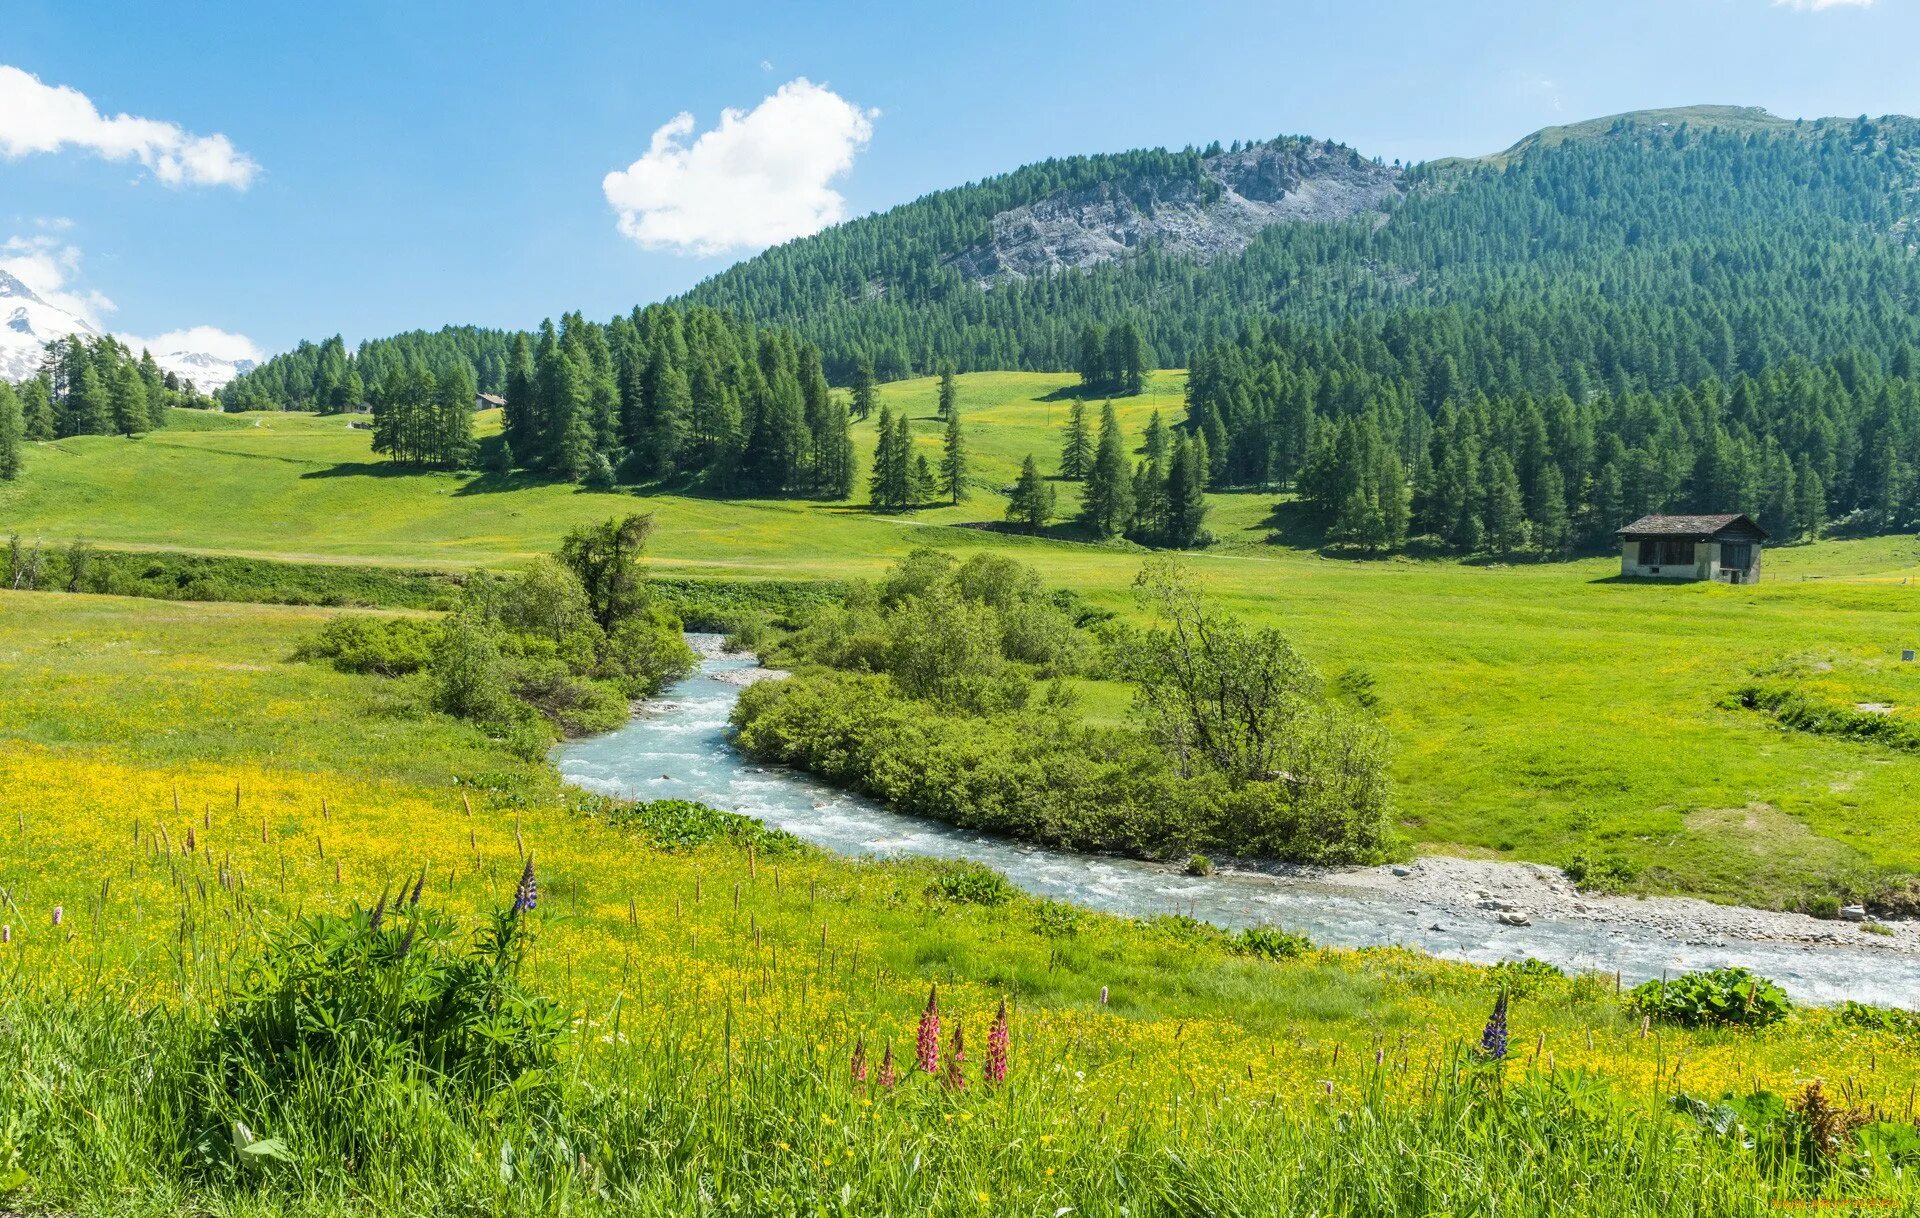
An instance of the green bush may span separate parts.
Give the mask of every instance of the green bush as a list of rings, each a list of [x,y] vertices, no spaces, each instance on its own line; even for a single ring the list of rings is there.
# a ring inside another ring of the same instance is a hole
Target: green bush
[[[640,832],[663,850],[686,851],[715,842],[728,842],[738,846],[753,846],[762,856],[775,857],[801,853],[809,849],[799,838],[751,817],[690,801],[674,799],[632,803],[608,801],[612,808],[604,816],[610,824]]]
[[[964,860],[950,860],[935,864],[935,876],[926,887],[926,895],[933,900],[950,903],[995,906],[1004,904],[1017,895],[1017,890],[1004,876],[986,865]]]
[[[1828,894],[1822,894],[1811,897],[1805,902],[1806,912],[1816,918],[1831,920],[1839,920],[1842,904],[1838,897]]]
[[[1561,969],[1546,962],[1531,958],[1524,958],[1519,960],[1501,961],[1487,970],[1487,979],[1494,988],[1504,991],[1515,997],[1529,997],[1544,988],[1565,981],[1565,974]]]
[[[1193,876],[1209,876],[1215,873],[1215,866],[1212,860],[1206,855],[1197,853],[1189,856],[1184,867],[1186,874]]]
[[[1047,938],[1056,939],[1074,937],[1088,923],[1088,917],[1084,911],[1070,904],[1047,899],[1038,902],[1033,911],[1032,924],[1035,933]]]
[[[1628,889],[1638,877],[1638,870],[1625,858],[1615,853],[1600,854],[1587,847],[1581,847],[1563,865],[1563,871],[1579,889],[1598,894],[1617,893]]]
[[[340,616],[328,622],[315,637],[300,644],[293,657],[302,660],[327,660],[340,671],[395,677],[411,674],[429,666],[442,630],[438,622],[415,618],[385,618],[366,616]]]
[[[1841,1003],[1836,1012],[1840,1022],[1849,1026],[1866,1028],[1890,1033],[1904,1040],[1920,1042],[1920,1012],[1898,1008],[1878,1007],[1849,1000]]]
[[[478,1101],[505,1088],[523,1097],[545,1080],[570,1023],[563,1007],[520,986],[516,975],[528,932],[523,914],[498,912],[487,929],[463,943],[451,922],[424,909],[404,895],[346,915],[325,914],[299,919],[269,934],[265,950],[237,981],[232,996],[193,1054],[205,1116],[218,1122],[201,1143],[202,1154],[229,1146],[238,1160],[279,1156],[285,1149],[252,1139],[250,1132],[318,1121],[337,1145],[363,1163],[380,1154],[383,1135],[367,1123],[380,1106],[367,1097],[387,1086],[425,1087],[447,1099]]]
[[[1231,948],[1237,954],[1255,956],[1272,960],[1299,958],[1312,950],[1313,944],[1305,935],[1293,933],[1272,926],[1257,926],[1244,929],[1233,938]]]
[[[1764,1027],[1785,1018],[1792,1005],[1780,986],[1739,966],[1693,972],[1672,979],[1650,981],[1634,988],[1627,997],[1628,1007],[1636,1013],[1685,1026],[1722,1026]]]
[[[1145,919],[1145,925],[1157,932],[1181,944],[1194,947],[1231,947],[1237,940],[1225,930],[1215,925],[1184,914],[1164,914]]]
[[[758,759],[794,766],[882,800],[903,813],[1075,849],[1116,851],[1160,858],[1186,858],[1195,849],[1330,863],[1376,861],[1386,849],[1386,827],[1371,818],[1354,819],[1340,783],[1257,782],[1236,786],[1217,773],[1181,778],[1158,748],[1137,731],[1085,725],[1044,707],[990,716],[950,713],[930,703],[901,698],[884,675],[813,670],[745,689],[733,713],[739,747]]]

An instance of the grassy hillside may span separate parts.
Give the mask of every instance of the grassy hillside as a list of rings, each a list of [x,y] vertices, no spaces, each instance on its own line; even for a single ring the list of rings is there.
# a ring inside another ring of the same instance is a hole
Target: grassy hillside
[[[1199,579],[1242,614],[1284,628],[1329,675],[1357,667],[1372,676],[1398,750],[1395,765],[1408,835],[1423,847],[1565,863],[1578,851],[1619,858],[1642,888],[1692,890],[1750,902],[1790,901],[1866,880],[1884,868],[1920,869],[1910,807],[1910,755],[1895,744],[1781,729],[1770,715],[1721,705],[1752,682],[1784,683],[1825,705],[1888,704],[1902,721],[1920,704],[1920,672],[1896,657],[1918,639],[1910,624],[1920,588],[1920,546],[1902,537],[1770,550],[1763,584],[1741,588],[1620,584],[1611,559],[1511,567],[1414,560],[1348,561],[1266,543],[1270,497],[1221,496],[1212,523],[1223,544],[1190,560]],[[998,522],[1004,507],[999,492],[1028,450],[1052,464],[1067,378],[1037,373],[964,376],[960,400],[977,452],[974,496],[968,503],[892,518],[847,505],[600,494],[498,478],[400,472],[368,454],[368,436],[337,419],[258,415],[237,430],[175,431],[134,441],[87,437],[34,448],[24,479],[0,490],[0,520],[29,537],[452,568],[512,563],[549,549],[570,525],[637,508],[657,513],[653,558],[662,574],[790,577],[872,575],[915,545],[1005,549],[1103,605],[1126,612],[1140,552],[952,526]],[[882,400],[911,410],[921,444],[937,445],[930,380],[887,385]],[[1159,374],[1148,396],[1119,403],[1130,429],[1178,403],[1179,374]],[[1118,698],[1095,687],[1088,708],[1117,715]],[[856,439],[863,461],[871,448],[871,424]]]
[[[1855,1099],[1898,1109],[1914,1068],[1893,1037],[1809,1011],[1763,1033],[1642,1031],[1603,981],[1527,981],[1515,1001],[1502,1104],[1484,1103],[1493,1073],[1466,1058],[1501,977],[1387,950],[1264,960],[1176,919],[1143,924],[1062,912],[1022,898],[986,905],[941,897],[941,870],[928,864],[859,862],[718,840],[669,853],[650,834],[494,747],[467,726],[417,710],[400,686],[285,659],[324,610],[17,593],[0,597],[0,889],[5,889],[0,1084],[13,1099],[0,1158],[0,1203],[33,1211],[126,1213],[619,1212],[700,1205],[756,1213],[770,1196],[839,1196],[850,1212],[1109,1212],[1119,1204],[1185,1213],[1201,1195],[1239,1212],[1275,1212],[1337,1184],[1394,1206],[1654,1213],[1675,1188],[1719,1206],[1902,1188],[1892,1177],[1782,1176],[1664,1106],[1664,1095],[1796,1090],[1811,1075],[1853,1078]],[[456,1090],[369,1069],[349,1102],[303,1091],[264,1102],[191,1090],[199,1021],[213,1017],[286,914],[363,905],[423,874],[424,901],[464,936],[510,894],[527,850],[538,860],[540,897],[521,981],[578,1021],[554,1073],[472,1102]],[[955,1093],[922,1076],[889,1091],[847,1076],[856,1044],[911,1062],[913,1027],[934,981],[948,1029],[965,1028],[973,1087]],[[978,1076],[986,1030],[1003,995],[1013,1007],[1009,1083],[991,1088]],[[224,1152],[228,1116],[282,1149],[249,1169]],[[180,1145],[212,1103],[218,1146]],[[1525,1173],[1529,1201],[1516,1209],[1507,1182]],[[1530,1149],[1536,1136],[1555,1142],[1547,1163]]]

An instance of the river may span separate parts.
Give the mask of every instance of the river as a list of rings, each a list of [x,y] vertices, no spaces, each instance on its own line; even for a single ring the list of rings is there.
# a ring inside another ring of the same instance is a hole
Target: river
[[[1447,958],[1486,963],[1531,956],[1570,970],[1618,971],[1625,982],[1736,963],[1776,980],[1799,1001],[1829,1003],[1848,998],[1885,1005],[1920,1006],[1920,929],[1901,925],[1889,936],[1866,936],[1850,925],[1674,898],[1591,898],[1575,893],[1552,869],[1503,862],[1428,859],[1410,868],[1282,869],[1281,873],[1229,869],[1204,877],[1137,860],[1065,852],[984,835],[902,815],[793,771],[759,764],[738,752],[729,740],[729,714],[758,663],[752,656],[723,654],[718,635],[689,635],[702,658],[698,671],[644,706],[628,725],[607,735],[568,742],[555,753],[563,777],[586,789],[637,799],[682,798],[751,815],[823,848],[854,856],[916,855],[977,860],[1028,892],[1111,913],[1136,916],[1180,912],[1232,929],[1266,923],[1305,933],[1318,944],[1351,947],[1398,944]],[[1490,906],[1497,898],[1527,911],[1529,925],[1505,926]]]

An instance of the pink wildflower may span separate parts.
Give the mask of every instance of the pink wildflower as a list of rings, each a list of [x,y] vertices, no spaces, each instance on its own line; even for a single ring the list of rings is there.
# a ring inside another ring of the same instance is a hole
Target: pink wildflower
[[[851,1073],[854,1081],[864,1084],[868,1081],[869,1071],[863,1036],[857,1040],[852,1054],[851,1063]]]
[[[899,1075],[895,1065],[890,1043],[884,1050],[883,1057],[877,1076],[878,1083],[885,1089],[892,1089],[898,1081]]]
[[[934,1073],[938,1070],[940,1018],[937,1002],[937,985],[930,988],[929,998],[920,1020],[917,1033],[917,1066],[925,1073]]]
[[[1100,990],[1099,1003],[1103,1006],[1108,1005],[1109,999],[1109,991],[1108,987],[1103,985]]]
[[[986,1081],[991,1084],[999,1084],[1005,1081],[1008,1064],[1009,1030],[1009,1016],[1004,998],[1000,1004],[998,1014],[989,1034],[985,1070]]]
[[[57,905],[52,909],[52,924],[57,927],[63,924],[64,910],[63,906]]]
[[[966,1083],[962,1068],[966,1058],[964,1047],[963,1029],[956,1025],[953,1038],[952,1053],[948,1060],[942,1084],[950,1091],[960,1091],[965,1089]]]

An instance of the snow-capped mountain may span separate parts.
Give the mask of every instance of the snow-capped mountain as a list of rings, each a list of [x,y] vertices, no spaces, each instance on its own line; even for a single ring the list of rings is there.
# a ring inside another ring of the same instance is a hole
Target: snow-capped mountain
[[[0,379],[16,383],[34,375],[40,367],[45,343],[74,334],[97,338],[99,330],[80,316],[46,302],[15,276],[0,269]],[[153,351],[155,361],[163,371],[172,372],[190,381],[202,393],[212,393],[256,365],[254,359],[227,359],[200,350]],[[122,339],[137,353],[143,345],[136,340]]]
[[[83,318],[45,302],[17,278],[0,269],[0,379],[17,382],[32,376],[39,368],[45,343],[76,333],[91,337],[99,332]]]
[[[175,351],[166,353],[154,353],[155,361],[163,371],[173,372],[185,380],[190,380],[201,393],[210,394],[223,387],[238,376],[256,367],[256,361],[244,358],[235,360],[226,359],[204,352]]]

